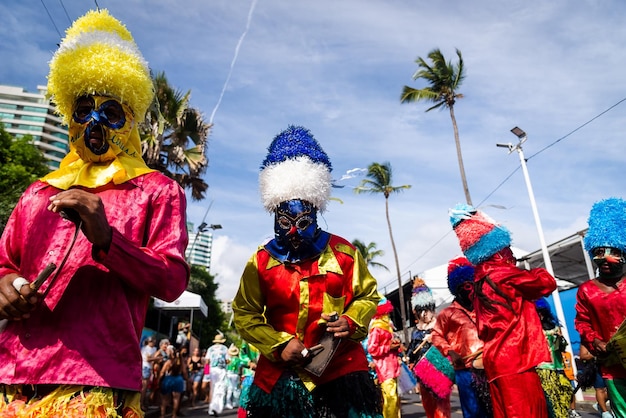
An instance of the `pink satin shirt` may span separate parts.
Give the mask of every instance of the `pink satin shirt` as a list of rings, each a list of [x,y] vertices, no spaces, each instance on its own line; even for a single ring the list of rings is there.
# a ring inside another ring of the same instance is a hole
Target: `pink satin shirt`
[[[183,255],[188,241],[185,220],[185,196],[178,184],[161,174],[153,172],[118,185],[109,185],[93,190],[102,200],[113,234],[109,252],[100,259],[92,258],[92,245],[81,232],[66,263],[42,304],[26,320],[10,321],[0,336],[0,384],[64,384],[101,386],[133,390],[141,390],[141,369],[140,338],[150,297],[154,296],[172,302],[184,291],[188,283],[189,269]],[[47,210],[49,198],[60,191],[46,183],[36,182],[27,189],[11,216],[0,241],[0,277],[16,272],[31,282],[48,263],[60,265],[74,233],[74,224]],[[45,291],[50,279],[39,290]]]

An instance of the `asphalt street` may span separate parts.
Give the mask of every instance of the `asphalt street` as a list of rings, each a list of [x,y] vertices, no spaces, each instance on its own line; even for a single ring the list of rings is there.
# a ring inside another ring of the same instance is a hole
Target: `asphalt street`
[[[404,418],[425,418],[426,416],[422,406],[418,395],[411,393],[402,396],[402,411],[401,416]],[[193,408],[185,403],[179,416],[185,418],[208,417],[208,405],[203,403]],[[585,393],[585,401],[578,403],[577,410],[583,418],[601,417],[599,413],[592,409],[593,400],[593,394]],[[460,407],[459,399],[457,393],[453,392],[451,399],[452,418],[459,418],[463,416]],[[146,418],[158,418],[160,415],[159,408],[153,407],[146,413]],[[237,409],[232,410],[225,410],[218,416],[223,417],[237,417]],[[171,412],[165,416],[171,418]]]

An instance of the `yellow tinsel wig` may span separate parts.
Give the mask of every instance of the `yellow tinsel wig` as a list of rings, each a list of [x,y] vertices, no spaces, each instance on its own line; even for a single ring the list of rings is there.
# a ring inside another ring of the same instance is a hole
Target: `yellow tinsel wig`
[[[119,184],[155,170],[148,168],[142,157],[140,138],[137,125],[144,117],[154,97],[154,89],[148,65],[135,43],[131,34],[123,24],[104,10],[90,11],[73,23],[50,62],[50,72],[48,76],[48,92],[64,122],[69,128],[70,151],[62,161],[59,169],[48,174],[41,180],[63,190],[76,186],[95,188],[111,183]],[[108,127],[104,139],[110,148],[102,154],[95,154],[86,148],[88,125],[93,122],[74,121],[73,114],[77,99],[84,96],[92,96],[98,107],[109,97],[124,104],[125,124],[121,127]]]
[[[48,92],[56,106],[65,123],[69,124],[76,98],[87,94],[94,95],[110,96],[128,104],[138,119],[143,118],[153,99],[154,91],[149,68],[133,39],[132,35],[122,23],[109,14],[108,10],[104,9],[99,11],[90,11],[78,20],[66,31],[66,35],[50,63],[50,72],[48,76]]]

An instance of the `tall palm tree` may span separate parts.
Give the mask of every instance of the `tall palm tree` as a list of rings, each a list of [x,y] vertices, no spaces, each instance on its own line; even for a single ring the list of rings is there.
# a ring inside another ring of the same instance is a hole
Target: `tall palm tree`
[[[202,200],[209,185],[201,178],[209,164],[206,156],[208,139],[212,125],[204,121],[203,117],[200,111],[189,106],[190,91],[184,94],[180,91],[170,86],[164,72],[160,72],[153,78],[156,94],[156,102],[150,109],[149,119],[142,126],[142,154],[148,166],[161,172],[174,179],[185,189],[190,189],[193,200]]]
[[[450,61],[446,61],[443,55],[439,49],[434,49],[428,54],[429,64],[419,56],[416,61],[419,68],[412,76],[413,80],[423,79],[429,84],[426,88],[417,89],[404,85],[401,97],[401,103],[410,103],[422,101],[435,103],[426,112],[439,108],[448,108],[452,122],[457,154],[463,187],[467,204],[472,205],[464,167],[457,124],[454,112],[454,106],[457,99],[463,98],[463,94],[457,92],[465,77],[465,69],[461,52],[457,49],[458,62],[454,64]]]
[[[392,186],[392,168],[389,162],[382,163],[382,164],[374,162],[368,166],[367,173],[361,184],[354,189],[355,193],[359,194],[364,193],[379,194],[383,194],[385,198],[385,202],[386,218],[396,266],[398,285],[399,298],[401,307],[401,316],[405,340],[408,344],[409,338],[407,325],[407,317],[399,263],[390,220],[388,198],[393,193],[399,193],[405,189],[409,189],[412,185]]]
[[[384,255],[384,251],[376,249],[377,245],[375,242],[371,242],[367,245],[363,242],[357,239],[353,239],[352,243],[359,251],[368,266],[377,267],[382,268],[388,271],[390,270],[384,264],[374,261],[375,258],[380,257]]]

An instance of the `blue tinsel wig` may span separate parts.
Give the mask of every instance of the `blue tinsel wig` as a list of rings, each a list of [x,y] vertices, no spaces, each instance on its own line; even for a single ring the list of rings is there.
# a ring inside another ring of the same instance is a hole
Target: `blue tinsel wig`
[[[541,298],[535,301],[535,305],[537,312],[542,315],[541,321],[544,329],[551,329],[555,328],[559,324],[558,320],[554,314],[551,307],[546,298]]]
[[[584,244],[585,248],[593,258],[592,252],[594,248],[603,247],[609,247],[616,248],[626,254],[626,200],[618,198],[610,198],[596,202],[592,207],[588,221],[589,228],[584,238]]]
[[[448,277],[447,279],[448,287],[452,295],[456,297],[459,286],[464,283],[469,281],[473,282],[475,269],[466,257],[458,257],[449,261],[448,266]]]

